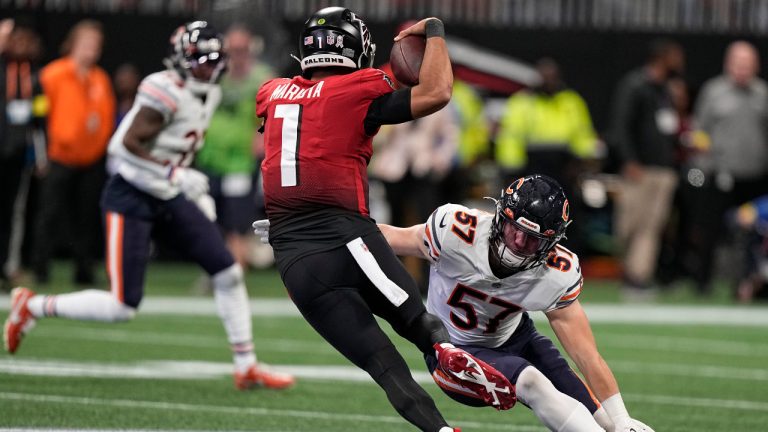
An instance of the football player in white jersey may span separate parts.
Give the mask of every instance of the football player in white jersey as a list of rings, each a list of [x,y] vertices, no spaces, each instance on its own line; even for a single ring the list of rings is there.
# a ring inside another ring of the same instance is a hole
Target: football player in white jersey
[[[422,257],[432,262],[427,303],[427,311],[440,317],[450,332],[452,343],[494,367],[516,385],[516,398],[532,409],[545,426],[554,431],[654,432],[652,428],[630,417],[621,397],[615,377],[599,353],[587,318],[578,300],[583,282],[577,256],[558,244],[570,223],[568,202],[560,185],[553,179],[540,175],[532,175],[517,180],[502,192],[494,214],[453,204],[441,205],[423,224],[402,228],[378,224],[387,241],[398,255]],[[448,396],[466,405],[485,406],[475,392],[443,373],[432,356],[427,356],[426,361],[435,381]],[[545,313],[557,337],[586,379],[586,385],[572,370],[550,339],[539,334],[527,311],[541,311]],[[265,243],[269,239],[269,220],[260,220],[253,223],[254,231]]]
[[[242,270],[229,252],[215,223],[215,207],[208,193],[208,180],[205,175],[189,167],[203,143],[203,136],[220,98],[220,88],[216,83],[226,67],[221,35],[204,21],[194,21],[178,28],[171,37],[169,55],[165,62],[167,70],[149,75],[141,83],[135,103],[112,138],[108,151],[113,175],[105,188],[102,199],[106,230],[107,268],[111,292],[94,289],[59,295],[38,295],[22,286],[12,291],[12,309],[4,329],[5,347],[11,354],[16,351],[23,336],[39,318],[55,316],[74,319],[114,322],[133,319],[143,296],[144,275],[150,254],[150,237],[152,233],[171,243],[206,270],[211,277],[218,313],[224,325],[233,353],[235,366],[234,381],[238,390],[256,387],[283,388],[293,385],[294,377],[270,371],[257,363],[253,348],[250,310]]]
[[[544,425],[555,431],[580,431],[653,432],[650,427],[630,417],[624,404],[614,375],[599,353],[587,318],[578,300],[583,281],[577,256],[558,244],[570,223],[568,201],[556,181],[546,176],[532,175],[517,180],[502,192],[494,214],[449,203],[438,208],[425,223],[408,228],[379,225],[388,241],[398,255],[420,256],[433,262],[430,275],[427,309],[445,322],[454,344],[488,363],[504,374],[516,387],[518,399],[531,408]],[[452,398],[471,406],[481,406],[473,392],[450,378],[435,367],[435,358],[426,357],[436,383]],[[538,333],[527,311],[543,311],[558,339],[586,379],[587,385],[573,372],[550,339]]]

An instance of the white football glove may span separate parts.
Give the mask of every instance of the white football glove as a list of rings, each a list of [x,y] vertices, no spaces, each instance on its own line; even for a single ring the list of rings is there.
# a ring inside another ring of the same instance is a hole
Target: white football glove
[[[269,231],[270,223],[268,219],[263,219],[261,220],[257,220],[252,223],[253,231],[254,229],[254,234],[258,237],[261,242],[265,244],[269,244]]]
[[[652,428],[645,424],[637,420],[628,417],[625,421],[621,421],[620,423],[615,425],[614,432],[655,432]]]
[[[213,198],[209,194],[205,193],[192,200],[192,201],[210,221],[215,222],[217,218],[216,206]]]
[[[201,172],[192,168],[176,167],[172,175],[171,182],[180,188],[180,190],[189,200],[194,201],[202,195],[207,194],[209,187],[209,181],[207,176]]]

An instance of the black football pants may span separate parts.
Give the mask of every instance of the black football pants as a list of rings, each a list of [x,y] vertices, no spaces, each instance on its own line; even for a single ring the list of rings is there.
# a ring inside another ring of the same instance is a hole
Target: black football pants
[[[414,381],[404,360],[376,321],[374,314],[387,320],[399,334],[416,344],[424,353],[432,350],[432,343],[447,341],[447,333],[437,318],[427,314],[416,285],[380,232],[361,237],[381,269],[388,278],[409,294],[408,299],[398,307],[392,304],[368,278],[345,246],[299,259],[285,271],[283,280],[294,302],[302,314],[317,332],[355,365],[367,371],[385,391],[390,402],[401,415],[421,430],[434,432],[447,425],[429,395]]]

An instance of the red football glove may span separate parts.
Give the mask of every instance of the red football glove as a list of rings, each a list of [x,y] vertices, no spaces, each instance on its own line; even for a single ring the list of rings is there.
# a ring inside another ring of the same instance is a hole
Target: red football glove
[[[439,344],[434,344],[440,369],[461,384],[478,394],[488,406],[492,406],[498,410],[506,410],[512,408],[516,402],[516,395],[515,388],[504,375],[488,364],[459,348],[448,346],[444,347]]]

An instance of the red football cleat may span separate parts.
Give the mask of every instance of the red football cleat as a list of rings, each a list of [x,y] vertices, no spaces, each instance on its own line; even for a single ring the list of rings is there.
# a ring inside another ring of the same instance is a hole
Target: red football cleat
[[[4,329],[4,341],[6,350],[11,354],[15,353],[25,333],[29,331],[35,325],[35,320],[32,314],[27,307],[28,300],[36,294],[33,291],[24,287],[17,287],[12,290],[11,295],[11,310],[9,315],[5,322]]]
[[[488,364],[459,348],[450,346],[444,347],[439,344],[435,344],[439,366],[441,370],[464,386],[478,394],[486,404],[494,407],[499,410],[506,410],[512,408],[516,402],[515,388],[504,375]]]
[[[244,373],[235,372],[234,377],[235,387],[240,390],[248,390],[253,388],[262,387],[272,389],[283,389],[291,387],[296,382],[292,375],[271,371],[258,365],[253,365]]]

